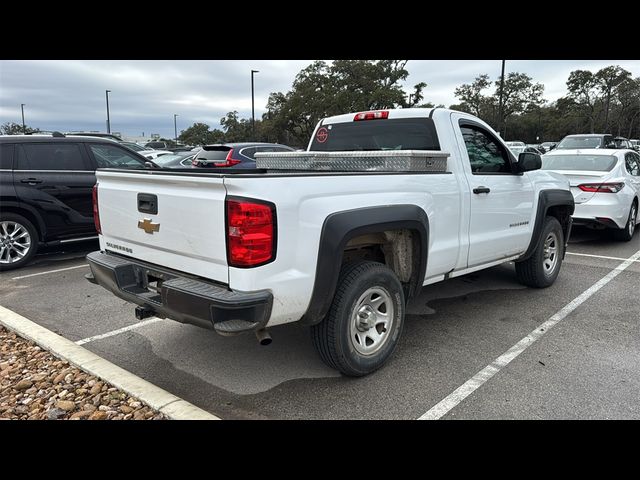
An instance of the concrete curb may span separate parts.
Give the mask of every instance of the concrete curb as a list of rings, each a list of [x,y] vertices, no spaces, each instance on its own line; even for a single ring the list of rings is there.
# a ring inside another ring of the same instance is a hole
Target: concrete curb
[[[221,419],[131,373],[65,338],[0,305],[0,324],[21,336],[34,342],[54,355],[67,361],[71,364],[109,383],[130,395],[135,397],[174,420],[219,420]]]

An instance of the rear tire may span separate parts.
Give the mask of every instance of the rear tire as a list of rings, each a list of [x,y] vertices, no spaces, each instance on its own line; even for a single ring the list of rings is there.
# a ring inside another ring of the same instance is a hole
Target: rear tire
[[[395,348],[402,332],[404,321],[405,302],[402,286],[394,272],[379,262],[361,261],[343,266],[340,275],[334,298],[327,316],[318,324],[311,327],[312,341],[322,360],[329,366],[348,376],[364,376],[380,368],[391,355]]]
[[[2,213],[0,216],[0,271],[6,271],[19,268],[27,264],[36,252],[38,247],[38,235],[37,231],[31,222],[20,215],[12,213]]]
[[[526,260],[515,263],[516,274],[519,282],[525,285],[536,288],[546,288],[554,283],[559,273],[564,253],[565,244],[563,230],[558,220],[554,217],[548,215],[545,220],[538,244],[532,255]]]
[[[633,237],[635,231],[638,211],[638,206],[636,201],[634,200],[631,207],[626,225],[623,229],[618,229],[613,231],[614,239],[621,241],[630,241]]]

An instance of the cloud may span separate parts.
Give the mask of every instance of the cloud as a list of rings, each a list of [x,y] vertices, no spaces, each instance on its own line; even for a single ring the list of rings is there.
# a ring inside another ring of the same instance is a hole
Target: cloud
[[[155,133],[165,137],[173,137],[173,115],[178,114],[177,122],[179,131],[197,122],[203,122],[219,128],[219,121],[228,111],[237,110],[242,118],[251,117],[251,69],[258,70],[255,76],[255,110],[257,119],[263,114],[270,92],[289,90],[297,73],[312,60],[275,60],[167,61],[148,60],[134,61],[29,60],[25,61],[0,61],[0,123],[21,121],[20,103],[25,103],[25,120],[28,125],[47,130],[106,130],[106,107],[105,90],[111,90],[109,98],[111,129],[132,136]],[[410,60],[407,65],[410,75],[404,86],[408,94],[413,84],[423,81],[429,85],[424,91],[425,101],[448,105],[459,102],[452,93],[457,85],[473,81],[479,74],[488,73],[493,81],[500,75],[501,60],[446,61],[442,60]],[[577,69],[596,70],[608,65],[617,64],[631,71],[634,76],[640,76],[640,61],[539,61],[507,60],[505,70],[524,72],[545,85],[545,99],[554,100],[565,94],[565,83],[570,71]]]

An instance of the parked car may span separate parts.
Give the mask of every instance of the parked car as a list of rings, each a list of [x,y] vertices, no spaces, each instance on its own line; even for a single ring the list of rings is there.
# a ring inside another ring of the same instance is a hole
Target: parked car
[[[244,142],[242,143],[230,143],[210,145],[203,146],[193,159],[192,163],[194,167],[213,168],[223,167],[244,168],[255,168],[255,154],[259,152],[287,152],[294,151],[294,149],[285,145],[269,143],[258,143]]]
[[[154,161],[157,165],[163,168],[193,168],[192,161],[193,157],[196,156],[194,152],[188,151],[190,152],[177,152],[173,154],[164,155],[157,157]]]
[[[516,157],[525,150],[526,146],[524,142],[518,141],[511,141],[505,143]]]
[[[581,149],[604,148],[615,148],[614,139],[613,135],[607,134],[578,134],[576,135],[570,135],[566,136],[557,144],[556,149]]]
[[[534,153],[538,155],[542,155],[545,153],[542,149],[537,146],[529,145],[528,145],[524,148],[523,152],[528,153]]]
[[[581,224],[593,227],[613,229],[614,236],[621,241],[631,241],[638,219],[638,207],[640,200],[640,156],[637,152],[629,150],[615,150],[604,152],[600,149],[592,149],[576,150],[562,149],[556,152],[547,154],[543,157],[542,169],[562,174],[569,180],[575,201],[574,224]]]
[[[145,169],[145,158],[109,139],[84,136],[53,137],[22,135],[0,136],[0,252],[0,271],[18,268],[28,263],[41,245],[54,245],[96,237],[92,203],[92,189],[96,182],[95,173],[96,168],[109,167],[132,169]]]
[[[445,109],[414,108],[344,114],[320,120],[305,152],[283,151],[278,159],[257,157],[258,169],[249,174],[227,174],[227,168],[212,169],[207,175],[149,170],[142,176],[123,171],[98,172],[96,207],[101,222],[100,250],[86,256],[91,270],[86,279],[134,305],[137,319],[156,315],[214,330],[224,335],[255,331],[260,343],[269,343],[268,327],[298,321],[311,327],[311,338],[323,362],[349,376],[362,376],[381,368],[398,344],[404,326],[406,302],[428,285],[514,260],[516,277],[525,285],[543,289],[553,284],[561,269],[575,205],[566,178],[540,169],[541,158],[531,153],[521,153],[518,162],[491,126],[471,114]]]
[[[158,158],[159,157],[166,155],[171,155],[174,153],[173,152],[166,150],[160,150],[149,149],[145,150],[139,151],[137,153],[141,155],[150,160],[154,160]]]
[[[170,146],[167,142],[161,141],[152,141],[146,143],[145,146],[148,149],[150,149],[167,150]]]
[[[640,140],[634,139],[630,139],[632,140],[629,140],[632,146],[632,148],[636,150],[636,151],[640,151]]]
[[[627,139],[623,137],[615,137],[613,141],[614,145],[615,143],[615,148],[622,149],[633,149],[631,142]]]

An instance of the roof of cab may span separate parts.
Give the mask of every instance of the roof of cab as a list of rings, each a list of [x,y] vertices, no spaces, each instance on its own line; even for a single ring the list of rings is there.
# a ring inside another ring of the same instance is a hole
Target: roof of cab
[[[120,142],[103,137],[77,136],[69,135],[61,137],[56,137],[49,135],[40,135],[35,134],[31,135],[0,135],[0,143],[66,143],[71,142],[76,143],[80,142],[103,143],[112,143],[117,144]]]

